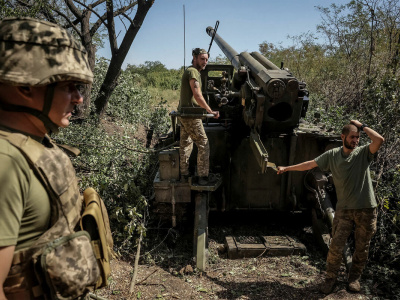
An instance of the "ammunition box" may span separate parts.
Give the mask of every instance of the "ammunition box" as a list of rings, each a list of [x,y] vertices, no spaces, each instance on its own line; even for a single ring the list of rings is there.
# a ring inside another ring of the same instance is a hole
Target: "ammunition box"
[[[160,173],[158,173],[154,180],[153,184],[155,192],[155,198],[156,202],[163,202],[172,203],[172,193],[174,190],[174,199],[175,203],[191,203],[191,188],[188,182],[184,183],[178,181],[160,180]]]
[[[179,180],[179,150],[177,149],[172,149],[174,150],[169,150],[161,151],[159,154],[159,167],[160,179],[161,181],[166,180]]]

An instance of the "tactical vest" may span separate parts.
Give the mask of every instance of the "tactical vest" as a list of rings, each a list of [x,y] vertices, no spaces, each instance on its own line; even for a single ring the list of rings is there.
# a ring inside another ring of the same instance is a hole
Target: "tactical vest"
[[[4,139],[21,151],[35,174],[47,191],[51,202],[51,213],[50,228],[42,235],[27,249],[23,249],[15,252],[10,270],[4,285],[4,291],[8,300],[17,299],[75,299],[87,293],[91,288],[96,286],[96,282],[101,274],[90,241],[89,234],[85,231],[79,231],[79,222],[82,211],[82,198],[80,194],[74,169],[68,156],[46,136],[44,142],[45,146],[22,134],[0,131],[0,138]],[[69,274],[70,271],[75,271],[79,269],[77,274]],[[69,279],[77,281],[77,283],[68,283]]]

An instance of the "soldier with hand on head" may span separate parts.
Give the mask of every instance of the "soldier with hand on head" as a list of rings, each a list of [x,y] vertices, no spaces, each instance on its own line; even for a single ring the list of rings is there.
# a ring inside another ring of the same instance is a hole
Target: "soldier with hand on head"
[[[337,202],[335,216],[333,221],[332,238],[326,262],[326,278],[320,287],[321,292],[327,294],[331,293],[334,287],[342,260],[342,253],[348,238],[354,227],[355,235],[355,249],[352,259],[352,265],[348,275],[348,289],[353,292],[359,292],[361,287],[359,281],[368,257],[370,241],[376,231],[377,211],[377,204],[374,194],[369,167],[375,155],[385,140],[381,135],[366,125],[356,120],[352,120],[349,124],[343,127],[341,136],[342,146],[329,150],[313,160],[307,161],[296,165],[284,167],[278,166],[278,174],[290,171],[305,171],[317,167],[324,171],[331,171],[337,194]],[[360,131],[364,131],[372,141],[368,144],[358,147],[360,135]]]
[[[204,130],[201,118],[192,119],[186,118],[179,118],[181,126],[180,133],[180,167],[181,177],[185,182],[189,174],[189,160],[193,147],[193,140],[198,148],[197,165],[197,169],[200,185],[205,185],[209,182],[208,178],[209,174],[209,144],[208,139]],[[202,87],[200,71],[204,70],[208,62],[208,54],[205,49],[195,48],[192,53],[193,56],[192,65],[185,70],[182,78],[180,99],[178,111],[186,107],[203,107],[209,114],[213,114],[215,118],[219,118],[219,112],[211,109],[205,100],[202,94]]]
[[[78,86],[93,83],[93,74],[89,67],[86,50],[64,29],[53,23],[29,18],[7,18],[0,21],[0,180],[1,187],[0,200],[0,299],[53,299],[55,295],[79,299],[88,295],[89,289],[95,285],[101,273],[87,232],[77,230],[82,210],[82,197],[79,191],[74,169],[68,156],[49,138],[48,133],[57,132],[59,127],[67,127],[75,106],[83,102]]]

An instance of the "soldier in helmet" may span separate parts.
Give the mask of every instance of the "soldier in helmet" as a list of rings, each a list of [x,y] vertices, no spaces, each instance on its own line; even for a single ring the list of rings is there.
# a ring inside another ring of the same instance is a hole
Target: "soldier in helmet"
[[[86,275],[79,278],[81,287],[71,286],[71,291],[67,291],[68,286],[55,277],[50,285],[43,277],[51,278],[45,269],[38,269],[43,246],[59,238],[75,233],[82,207],[82,198],[79,192],[73,167],[68,157],[46,136],[50,132],[57,132],[59,127],[67,127],[74,107],[83,101],[78,85],[92,83],[93,75],[89,67],[86,51],[67,31],[52,23],[28,18],[11,18],[0,21],[0,182],[1,186],[0,201],[0,299],[40,299],[52,297],[57,293],[64,296],[80,297],[88,293],[87,287],[94,283],[99,274],[98,265],[87,266],[93,258],[93,252],[84,239],[78,240],[82,253],[72,254],[78,261],[68,261],[69,264],[84,265]],[[62,260],[58,267],[63,269]]]
[[[193,146],[193,140],[198,148],[197,169],[199,177],[199,184],[204,185],[208,184],[209,166],[209,144],[208,139],[204,130],[201,118],[195,119],[180,118],[181,127],[180,132],[180,168],[182,179],[185,181],[189,175],[189,160]],[[185,107],[202,107],[209,113],[214,115],[214,118],[219,118],[219,112],[211,109],[202,95],[200,71],[204,70],[208,62],[208,54],[206,50],[198,48],[195,48],[192,53],[193,56],[192,65],[186,69],[182,77],[180,100],[178,109]]]

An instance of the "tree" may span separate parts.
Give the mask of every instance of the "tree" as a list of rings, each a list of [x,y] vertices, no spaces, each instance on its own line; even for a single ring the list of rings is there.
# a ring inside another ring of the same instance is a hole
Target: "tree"
[[[65,0],[61,1],[51,0],[38,2],[42,5],[38,5],[37,0],[16,0],[14,1],[1,1],[0,4],[10,10],[17,8],[22,11],[36,8],[36,12],[35,17],[47,20],[56,23],[70,30],[81,39],[83,45],[88,53],[90,68],[94,71],[96,50],[98,43],[98,38],[104,28],[106,29],[108,35],[111,52],[111,57],[110,64],[103,82],[95,100],[96,113],[101,117],[104,115],[111,93],[117,84],[117,80],[120,74],[122,65],[131,46],[149,10],[153,4],[155,0],[123,0],[119,1],[103,0],[94,0],[90,1],[82,0]],[[89,114],[90,103],[91,87],[87,86],[84,92],[84,102],[78,109],[78,117],[83,118]],[[120,45],[118,46],[115,22],[115,18],[119,18],[126,30]]]

